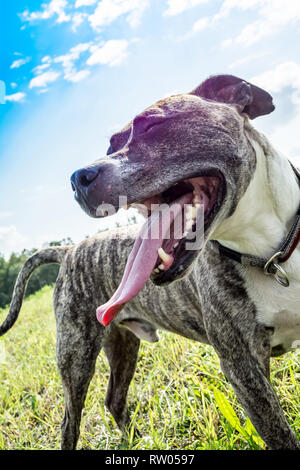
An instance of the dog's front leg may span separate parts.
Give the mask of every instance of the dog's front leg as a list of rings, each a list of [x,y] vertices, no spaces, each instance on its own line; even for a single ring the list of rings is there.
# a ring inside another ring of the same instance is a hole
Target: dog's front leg
[[[130,422],[130,418],[127,406],[127,395],[129,386],[135,372],[138,355],[140,340],[130,331],[124,328],[114,326],[106,340],[104,346],[104,350],[108,359],[110,367],[110,376],[105,403],[112,414],[119,428],[125,433],[129,431]],[[135,430],[136,434],[139,432]]]
[[[287,422],[277,397],[270,383],[269,378],[270,336],[272,332],[269,328],[259,325],[254,321],[247,324],[244,319],[237,314],[234,318],[223,317],[221,325],[216,318],[221,319],[221,316],[210,313],[207,323],[211,342],[219,356],[223,372],[233,386],[239,400],[257,431],[270,449],[300,449],[300,443]]]

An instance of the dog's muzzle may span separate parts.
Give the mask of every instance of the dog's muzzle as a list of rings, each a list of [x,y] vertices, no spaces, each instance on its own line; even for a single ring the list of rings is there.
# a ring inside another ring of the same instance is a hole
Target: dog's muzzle
[[[71,186],[74,193],[74,197],[81,207],[87,214],[93,216],[95,212],[88,202],[93,183],[95,182],[99,173],[99,168],[95,167],[89,167],[80,169],[74,172],[71,177]]]
[[[81,207],[89,216],[96,217],[102,217],[102,214],[98,207],[105,202],[109,203],[116,211],[119,207],[117,193],[113,189],[113,183],[111,182],[118,180],[118,179],[115,173],[115,166],[113,162],[103,161],[97,161],[97,163],[84,168],[82,168],[74,172],[71,177],[71,186],[74,192],[74,197]]]

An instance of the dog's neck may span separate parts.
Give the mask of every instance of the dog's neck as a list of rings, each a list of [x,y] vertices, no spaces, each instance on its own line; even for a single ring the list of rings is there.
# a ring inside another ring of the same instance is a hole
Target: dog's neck
[[[239,202],[233,215],[221,222],[215,230],[211,238],[217,240],[225,246],[241,253],[269,257],[277,250],[290,228],[300,203],[300,189],[293,170],[288,160],[273,149],[263,136],[256,132],[251,132],[248,137],[256,153],[256,167],[254,175],[245,193]]]

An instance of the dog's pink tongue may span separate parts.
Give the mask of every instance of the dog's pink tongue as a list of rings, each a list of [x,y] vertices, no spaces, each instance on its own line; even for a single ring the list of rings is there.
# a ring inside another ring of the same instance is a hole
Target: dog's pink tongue
[[[158,250],[162,245],[163,240],[172,222],[178,215],[181,211],[184,205],[191,202],[191,195],[187,194],[176,200],[173,204],[166,208],[155,212],[151,216],[144,224],[136,240],[127,262],[121,283],[116,291],[109,301],[97,308],[97,319],[106,327],[122,309],[126,303],[138,294],[149,278],[157,260],[158,254]]]

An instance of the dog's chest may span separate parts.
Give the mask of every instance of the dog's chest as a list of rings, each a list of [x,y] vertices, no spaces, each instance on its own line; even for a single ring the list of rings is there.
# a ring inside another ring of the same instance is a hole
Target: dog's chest
[[[271,346],[279,351],[287,351],[300,346],[300,250],[298,249],[289,263],[284,266],[289,276],[290,286],[286,287],[279,285],[273,277],[267,276],[263,273],[255,269],[249,268],[246,280],[246,288],[250,298],[254,303],[257,309],[257,317],[259,322],[269,326],[274,327],[274,333],[271,340]]]

